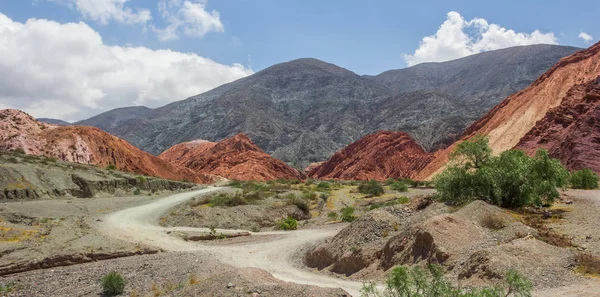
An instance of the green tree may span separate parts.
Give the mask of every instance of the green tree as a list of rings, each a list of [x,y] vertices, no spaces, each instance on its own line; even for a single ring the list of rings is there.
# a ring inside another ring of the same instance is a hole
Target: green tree
[[[587,168],[582,170],[573,172],[570,178],[570,184],[572,188],[577,189],[594,189],[598,188],[598,175],[590,169]]]
[[[451,153],[450,158],[462,162],[464,162],[464,166],[468,169],[473,168],[479,168],[483,166],[492,156],[492,151],[488,144],[490,139],[486,136],[478,134],[468,140],[461,142],[457,145],[456,149]]]
[[[529,205],[541,205],[553,202],[559,195],[556,187],[564,187],[568,179],[568,173],[557,159],[550,158],[546,150],[539,150],[534,158],[528,157],[524,152],[517,150],[506,151],[496,157],[492,156],[469,157],[457,149],[451,156],[456,159],[478,159],[478,165],[474,165],[470,162],[454,162],[443,172],[435,177],[435,185],[443,200],[456,204],[463,204],[476,199],[484,200],[506,208],[514,208]],[[466,150],[467,154],[474,152],[487,152],[492,150],[482,148],[482,142],[487,148],[487,138],[478,138],[477,139],[464,141],[464,148],[471,148]]]

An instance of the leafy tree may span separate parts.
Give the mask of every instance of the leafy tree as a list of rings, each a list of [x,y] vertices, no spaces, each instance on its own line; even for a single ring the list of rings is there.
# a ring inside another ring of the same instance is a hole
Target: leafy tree
[[[450,158],[463,162],[465,162],[464,166],[468,169],[473,168],[479,168],[485,164],[492,156],[492,151],[488,144],[489,142],[489,138],[480,134],[476,134],[472,139],[466,141],[460,142],[450,156]]]
[[[390,189],[401,192],[406,192],[408,191],[408,187],[404,182],[398,181],[391,184]]]
[[[571,187],[575,189],[594,189],[598,188],[598,175],[590,169],[587,168],[582,170],[573,172],[571,175],[570,180]]]
[[[568,173],[557,159],[550,158],[546,150],[539,150],[534,158],[529,157],[521,151],[517,150],[506,151],[496,157],[486,155],[491,151],[487,145],[487,138],[481,137],[475,137],[475,139],[464,141],[452,155],[453,160],[479,160],[464,162],[454,162],[443,172],[436,177],[434,183],[443,200],[456,204],[463,204],[476,199],[484,200],[506,208],[514,208],[529,205],[540,205],[553,202],[559,194],[556,188],[565,186],[568,179]]]

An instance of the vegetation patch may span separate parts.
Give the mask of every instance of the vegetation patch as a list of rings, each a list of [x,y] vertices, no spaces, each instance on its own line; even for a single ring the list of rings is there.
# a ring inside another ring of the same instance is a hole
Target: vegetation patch
[[[353,222],[355,219],[356,221],[356,216],[354,214],[355,209],[354,208],[350,206],[347,206],[341,209],[341,220],[344,222]]]
[[[298,224],[297,220],[291,217],[289,217],[279,221],[276,225],[278,229],[286,231],[293,230],[297,230]]]
[[[506,275],[503,284],[492,287],[488,287],[468,290],[454,288],[451,283],[445,280],[443,276],[443,272],[442,267],[432,264],[425,269],[418,266],[414,266],[410,269],[404,266],[400,266],[391,270],[386,282],[386,286],[384,290],[380,290],[375,283],[370,283],[364,284],[361,292],[361,296],[366,297],[392,297],[403,296],[426,297],[435,296],[444,297],[448,296],[459,297],[520,297],[531,296],[532,283],[526,279],[515,270],[509,270]]]
[[[582,170],[573,172],[570,177],[570,184],[573,189],[594,189],[598,188],[598,175],[590,169],[587,168]]]
[[[101,283],[104,296],[114,296],[118,295],[123,294],[125,286],[125,279],[119,272],[112,271],[107,274],[101,278]]]
[[[575,259],[578,265],[576,270],[581,273],[588,274],[600,275],[600,257],[595,256],[590,253],[578,253]]]
[[[495,205],[507,208],[517,208],[525,206],[538,206],[551,204],[559,195],[557,188],[563,187],[567,184],[569,173],[560,163],[557,159],[550,158],[547,151],[539,150],[533,158],[529,157],[523,152],[519,150],[508,150],[497,156],[492,156],[492,151],[488,144],[488,137],[477,135],[471,139],[460,143],[451,155],[451,164],[440,174],[435,177],[434,182],[442,200],[457,205],[462,205],[477,199],[483,200]]]
[[[360,184],[358,187],[358,191],[363,194],[365,194],[371,196],[380,196],[384,194],[384,190],[380,183],[374,180],[372,180],[365,183]]]

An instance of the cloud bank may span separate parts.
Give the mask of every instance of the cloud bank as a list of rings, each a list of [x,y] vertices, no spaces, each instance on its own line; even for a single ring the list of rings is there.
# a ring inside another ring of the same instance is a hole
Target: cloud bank
[[[189,37],[196,37],[201,38],[209,32],[224,32],[224,27],[220,19],[219,11],[214,10],[210,12],[205,9],[206,1],[197,2],[187,1],[182,2],[179,0],[160,0],[158,3],[158,9],[162,17],[169,25],[165,28],[159,28],[153,27],[154,32],[156,33],[159,40],[165,41],[178,39],[182,33]]]
[[[192,53],[185,53],[168,50],[154,50],[144,47],[126,47],[105,45],[99,34],[85,23],[67,23],[63,24],[43,19],[30,19],[25,23],[19,23],[0,13],[0,74],[3,78],[0,82],[0,106],[22,109],[37,117],[48,117],[74,121],[117,107],[134,105],[159,106],[207,91],[220,85],[253,74],[252,70],[240,64],[224,65]]]
[[[578,38],[582,39],[585,43],[589,43],[588,44],[592,42],[593,38],[592,36],[584,32],[581,32],[578,36]]]
[[[496,24],[489,24],[485,19],[475,18],[469,21],[466,20],[457,12],[452,11],[447,14],[447,20],[442,24],[434,35],[424,37],[413,54],[405,54],[404,59],[408,66],[412,66],[424,62],[439,62],[451,60],[486,51],[521,45],[539,44],[543,43],[548,44],[557,44],[557,39],[553,33],[542,33],[536,30],[531,33],[523,33],[504,28]]]
[[[49,0],[69,7],[72,9],[76,10],[86,19],[106,24],[112,21],[125,24],[144,24],[148,22],[152,19],[150,10],[146,9],[138,9],[134,12],[131,8],[125,6],[129,0]]]

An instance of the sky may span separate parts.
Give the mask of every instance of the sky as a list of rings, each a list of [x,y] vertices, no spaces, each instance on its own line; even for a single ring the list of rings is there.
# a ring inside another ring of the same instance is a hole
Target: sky
[[[544,43],[587,47],[598,41],[600,30],[597,17],[600,13],[600,1],[582,0],[573,5],[566,1],[441,1],[267,0],[0,0],[0,108],[19,108],[37,117],[48,117],[75,121],[118,107],[137,105],[157,107],[201,93],[223,84],[252,74],[274,64],[305,57],[317,58],[361,74],[377,74],[387,70],[408,67],[419,63],[446,61],[485,51],[519,45]]]

